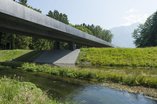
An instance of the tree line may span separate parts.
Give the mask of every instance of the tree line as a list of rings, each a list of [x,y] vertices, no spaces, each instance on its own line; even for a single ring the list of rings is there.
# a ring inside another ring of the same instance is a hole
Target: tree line
[[[140,24],[137,29],[135,29],[133,33],[133,38],[134,36],[135,40],[134,42],[137,47],[150,47],[157,46],[157,10],[156,12],[151,15],[151,16],[147,18],[146,22],[144,24]]]
[[[27,36],[30,34],[22,34],[24,35],[6,33],[0,32],[0,49],[24,49],[41,50],[50,50],[54,48],[57,41],[53,40],[46,39],[34,36]],[[67,15],[56,10],[52,11],[51,10],[47,13],[47,17],[48,16],[55,19],[68,25],[70,25],[82,31],[100,38],[106,41],[111,42],[113,36],[109,30],[106,30],[101,27],[102,26],[94,25],[90,25],[83,23],[84,24],[74,25],[69,23],[69,20]],[[40,9],[34,8],[28,4],[27,0],[17,0],[19,1],[14,0],[12,1],[18,2],[18,3],[34,10],[40,13],[42,13],[42,11]],[[60,42],[60,47],[65,49],[69,47],[69,44],[65,42]]]

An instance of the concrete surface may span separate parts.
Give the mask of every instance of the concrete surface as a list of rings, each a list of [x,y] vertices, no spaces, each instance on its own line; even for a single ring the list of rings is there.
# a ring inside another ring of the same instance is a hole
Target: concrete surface
[[[78,57],[80,50],[81,49],[77,49],[73,51],[67,50],[61,50],[47,51],[43,51],[43,52],[38,58],[34,60],[34,62],[39,63],[46,64],[50,64],[60,66],[75,66],[76,61]]]

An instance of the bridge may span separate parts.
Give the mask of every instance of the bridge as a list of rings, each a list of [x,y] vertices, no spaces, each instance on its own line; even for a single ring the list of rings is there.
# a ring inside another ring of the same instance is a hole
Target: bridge
[[[41,37],[50,39],[58,41],[68,42],[71,50],[74,50],[74,51],[65,50],[63,51],[60,50],[48,51],[43,52],[38,58],[34,60],[34,62],[52,64],[59,65],[63,64],[70,65],[70,64],[74,65],[78,56],[80,51],[79,49],[75,50],[76,46],[78,44],[83,46],[96,47],[115,47],[112,44],[94,36],[81,31],[71,26],[65,24],[49,17],[35,11],[15,2],[12,0],[0,0],[0,31],[2,32],[22,34],[26,34],[27,35]],[[60,44],[56,42],[56,47]]]
[[[59,41],[64,41],[72,44],[73,48],[75,44],[81,44],[86,46],[97,47],[114,47],[112,44],[94,36],[81,31],[71,26],[65,24],[49,17],[35,11],[17,3],[12,0],[0,0],[0,31],[2,32],[6,32],[22,34],[28,34],[34,36],[39,36],[45,38],[51,39]]]

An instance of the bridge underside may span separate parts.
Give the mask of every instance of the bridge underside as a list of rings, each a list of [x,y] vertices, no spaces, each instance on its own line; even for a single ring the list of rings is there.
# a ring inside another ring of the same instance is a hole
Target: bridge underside
[[[43,38],[54,39],[52,40],[62,41],[85,45],[87,46],[100,47],[114,47],[113,45],[101,39],[97,38],[96,37],[80,31],[72,27],[55,20],[34,11],[28,8],[14,2],[10,0],[0,0],[0,31],[5,32],[15,33],[27,35],[43,37]]]

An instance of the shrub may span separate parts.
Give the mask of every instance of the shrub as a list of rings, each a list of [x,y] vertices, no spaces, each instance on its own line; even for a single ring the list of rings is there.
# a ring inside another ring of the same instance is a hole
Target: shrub
[[[16,80],[7,78],[4,78],[6,77],[0,79],[0,104],[17,104],[18,101],[18,104],[57,104],[57,102],[49,99],[46,94],[43,93],[41,89],[38,88],[33,84],[29,82],[20,82]]]

